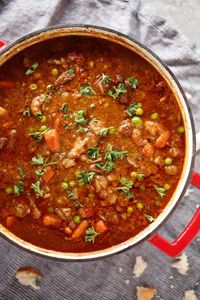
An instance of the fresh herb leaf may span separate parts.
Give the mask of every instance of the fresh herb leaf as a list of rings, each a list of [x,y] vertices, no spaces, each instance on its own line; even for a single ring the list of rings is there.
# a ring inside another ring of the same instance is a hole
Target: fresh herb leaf
[[[102,83],[104,84],[108,84],[113,80],[110,78],[111,77],[104,74],[102,74]]]
[[[38,168],[40,169],[36,169],[35,172],[36,175],[41,176],[45,173],[45,170],[42,168]]]
[[[69,116],[67,115],[69,114],[64,114],[63,116],[64,120],[67,120]]]
[[[32,165],[40,165],[44,164],[44,159],[42,155],[36,155],[38,156],[34,156],[32,159]]]
[[[36,112],[36,118],[39,120],[41,120],[43,116],[43,115],[41,111],[37,111],[39,112]]]
[[[67,113],[68,109],[68,105],[65,103],[60,106],[60,111],[64,112],[62,113]]]
[[[107,128],[103,128],[99,129],[99,134],[102,136],[112,135],[115,130],[116,132],[116,128],[114,127],[109,127]]]
[[[75,207],[73,208],[78,209],[82,207],[84,206],[78,201],[80,200],[74,200],[74,204],[73,202],[74,206]]]
[[[101,162],[100,163],[96,163],[96,167],[97,167],[107,173],[110,173],[115,167],[115,163],[112,161],[107,161],[105,164]]]
[[[24,171],[22,167],[20,166],[18,166],[17,169],[19,173],[21,179],[23,180],[25,177],[26,176]]]
[[[85,241],[88,242],[94,243],[96,238],[96,237],[100,234],[96,232],[93,226],[92,226],[88,228],[87,228],[85,232]]]
[[[31,108],[25,108],[23,111],[23,115],[26,116],[30,117],[31,116],[30,109]]]
[[[123,83],[121,83],[117,86],[115,86],[111,89],[109,89],[107,94],[113,98],[116,99],[122,94],[125,93],[127,93],[127,89]]]
[[[44,135],[49,129],[48,127],[46,130],[42,131],[37,131],[29,134],[29,136],[32,136],[36,141],[40,142],[42,139]]]
[[[138,84],[138,80],[136,78],[132,77],[130,77],[129,79],[128,77],[128,82],[130,86],[134,89],[136,89]]]
[[[94,160],[98,158],[99,157],[100,149],[98,148],[88,148],[87,155],[88,155],[90,159]]]
[[[154,219],[151,215],[146,214],[145,216],[147,220],[151,223],[154,221],[155,221],[155,217]]]
[[[32,64],[32,65],[29,69],[28,68],[25,74],[28,75],[30,75],[34,73],[37,68],[39,64],[37,63],[36,63]]]
[[[137,177],[138,181],[143,181],[144,179],[144,174],[140,173],[137,173]]]
[[[93,89],[90,83],[89,83],[85,86],[81,86],[80,89],[80,93],[83,95],[81,96],[92,95],[96,95],[96,93]]]
[[[54,85],[53,84],[49,84],[45,87],[48,89],[53,89],[54,87]]]
[[[86,115],[86,110],[84,109],[81,110],[77,112],[74,112],[74,114],[75,124],[80,125],[85,125],[87,122],[86,117],[85,119]]]
[[[156,191],[159,195],[162,199],[165,195],[166,190],[164,188],[160,187],[158,187],[154,185],[154,187]]]
[[[78,180],[80,182],[84,182],[84,184],[89,184],[91,183],[93,179],[96,174],[95,172],[83,171],[79,173]]]
[[[122,159],[128,155],[128,151],[121,152],[119,149],[110,149],[110,151],[109,149],[105,155],[105,159],[107,159],[113,161],[114,161],[119,158],[120,159]]]
[[[118,187],[115,189],[123,191],[126,195],[127,195],[129,199],[132,199],[134,196],[132,192],[130,192],[130,190],[133,186],[133,182],[129,180],[124,177],[122,177],[119,179],[120,183],[124,186]]]
[[[43,192],[41,191],[40,184],[42,182],[38,181],[36,182],[31,184],[31,187],[36,193],[37,194],[41,196],[43,196]]]
[[[139,107],[137,102],[135,102],[129,105],[129,106],[125,111],[129,116],[133,116],[136,115],[136,111]]]
[[[69,67],[71,68],[67,69],[67,73],[70,75],[74,74],[74,68],[73,67]]]
[[[67,191],[66,197],[69,199],[73,197],[74,193],[73,191]]]
[[[15,184],[14,187],[13,192],[18,196],[24,191],[24,187],[22,182],[19,182]]]
[[[75,131],[78,133],[85,133],[89,131],[90,130],[86,127],[81,127]]]

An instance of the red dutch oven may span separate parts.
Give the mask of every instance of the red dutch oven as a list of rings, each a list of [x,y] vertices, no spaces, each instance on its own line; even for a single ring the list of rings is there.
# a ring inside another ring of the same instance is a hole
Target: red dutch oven
[[[0,40],[0,46],[1,50],[0,57],[0,67],[13,56],[26,48],[43,41],[59,37],[70,36],[89,36],[111,41],[126,47],[146,60],[159,72],[166,81],[172,90],[175,96],[181,111],[185,128],[186,146],[186,150],[183,168],[178,185],[173,195],[161,214],[157,217],[155,221],[135,236],[124,242],[119,244],[102,250],[82,253],[66,253],[45,249],[31,244],[21,239],[13,234],[0,224],[0,231],[1,235],[18,245],[32,252],[54,258],[68,260],[76,260],[97,259],[109,255],[118,253],[136,245],[142,241],[146,240],[153,245],[165,253],[170,256],[176,256],[181,253],[184,249],[194,238],[200,230],[200,208],[198,208],[191,221],[186,226],[180,235],[174,241],[170,242],[156,232],[162,224],[167,220],[182,198],[190,182],[200,189],[200,174],[193,170],[196,142],[194,124],[192,114],[187,100],[182,88],[176,78],[161,59],[150,50],[140,43],[133,39],[125,35],[115,31],[99,27],[87,25],[86,26],[78,25],[72,26],[58,26],[44,29],[25,36],[14,43],[6,47],[6,43]]]

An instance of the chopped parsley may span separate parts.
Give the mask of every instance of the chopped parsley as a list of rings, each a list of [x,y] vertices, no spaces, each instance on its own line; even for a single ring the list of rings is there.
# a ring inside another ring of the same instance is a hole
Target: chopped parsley
[[[67,191],[66,197],[69,199],[73,197],[74,193],[73,191]]]
[[[119,180],[122,185],[121,187],[118,187],[115,189],[123,191],[123,193],[124,193],[129,197],[127,198],[132,199],[134,196],[132,192],[130,192],[130,190],[133,186],[133,182],[129,180],[124,177],[121,177]]]
[[[44,164],[44,157],[41,155],[36,155],[38,156],[34,156],[32,159],[32,165],[39,165]]]
[[[74,74],[74,68],[73,67],[69,67],[71,68],[67,69],[67,73],[70,75]]]
[[[41,111],[37,111],[39,112],[36,112],[36,118],[39,120],[41,120],[43,116],[43,115]]]
[[[75,124],[78,125],[85,125],[87,123],[86,116],[86,110],[84,109],[81,110],[77,112],[74,112],[73,116],[74,115]]]
[[[62,113],[67,113],[68,109],[68,105],[65,103],[60,106],[60,111],[64,112]]]
[[[38,168],[40,169],[36,169],[35,172],[36,175],[40,176],[44,175],[45,171],[43,168]]]
[[[96,167],[107,173],[110,173],[115,167],[115,163],[112,161],[108,161],[104,164],[103,162],[96,163]]]
[[[139,107],[137,102],[135,102],[129,105],[129,106],[125,111],[129,116],[133,116],[136,115],[136,111]]]
[[[154,185],[154,187],[156,191],[161,198],[163,198],[165,195],[166,190],[164,188],[160,187],[158,187]]]
[[[22,167],[20,166],[18,166],[17,169],[19,173],[21,179],[23,180],[25,177],[26,176],[24,171]]]
[[[36,193],[37,194],[40,196],[43,196],[43,193],[40,187],[41,182],[40,181],[36,181],[36,182],[31,184],[31,187]]]
[[[74,203],[73,204],[75,209],[79,209],[80,208],[84,206],[78,201],[80,200],[74,200]]]
[[[81,127],[75,131],[78,133],[86,133],[90,130],[86,127]]]
[[[122,94],[127,93],[127,89],[123,83],[118,84],[120,85],[115,86],[111,89],[109,89],[107,94],[113,98],[116,99]]]
[[[83,182],[85,184],[89,184],[91,183],[93,179],[96,174],[95,172],[83,171],[79,173],[78,180],[79,182]]]
[[[95,107],[95,103],[91,103],[90,105],[90,109],[94,109]]]
[[[98,148],[88,148],[87,154],[90,159],[94,160],[98,158],[99,157],[100,149]]]
[[[155,217],[154,219],[151,215],[145,214],[146,219],[151,223],[156,220],[155,219]]]
[[[109,84],[112,80],[110,76],[103,74],[102,75],[102,83],[105,84]]]
[[[94,243],[96,238],[96,237],[100,234],[96,232],[93,226],[92,226],[88,228],[87,228],[85,232],[85,241],[88,242]]]
[[[53,84],[49,84],[45,87],[48,89],[53,89],[54,87],[54,85]]]
[[[107,159],[113,161],[117,159],[121,159],[125,158],[128,154],[128,151],[121,152],[119,149],[110,149],[110,151],[109,149],[105,155],[105,159]]]
[[[30,117],[31,115],[30,108],[28,107],[23,110],[23,115],[26,116]]]
[[[24,187],[22,182],[19,182],[15,184],[13,190],[14,193],[18,196],[24,191]]]
[[[40,142],[42,139],[44,135],[49,129],[48,127],[47,129],[46,129],[43,131],[37,131],[29,134],[29,136],[32,136],[36,141]]]
[[[144,174],[140,173],[137,173],[137,180],[139,181],[143,181],[144,179]]]
[[[138,80],[135,78],[134,77],[130,77],[129,79],[128,77],[128,82],[131,87],[131,88],[136,89],[138,84]]]
[[[92,95],[96,95],[96,93],[93,89],[91,85],[91,83],[86,84],[88,85],[82,86],[80,88],[80,93],[83,95],[81,96]]]
[[[28,68],[25,74],[28,75],[30,75],[34,73],[37,68],[39,64],[37,63],[36,63],[32,64],[32,65],[29,69]]]
[[[114,134],[116,132],[116,128],[114,127],[110,127],[106,128],[103,128],[99,129],[99,133],[101,136],[105,136]]]

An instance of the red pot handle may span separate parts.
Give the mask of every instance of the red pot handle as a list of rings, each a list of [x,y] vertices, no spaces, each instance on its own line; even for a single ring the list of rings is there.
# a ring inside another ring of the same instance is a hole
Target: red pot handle
[[[179,236],[172,242],[168,241],[157,233],[152,236],[148,241],[149,242],[166,254],[173,257],[179,255],[192,241],[198,233],[200,230],[200,207],[199,207],[191,220],[187,225]],[[193,173],[191,179],[191,184],[195,185],[196,187],[200,188],[200,173],[193,171]]]
[[[0,40],[0,49],[5,46],[6,46],[6,42],[5,42],[2,40]]]

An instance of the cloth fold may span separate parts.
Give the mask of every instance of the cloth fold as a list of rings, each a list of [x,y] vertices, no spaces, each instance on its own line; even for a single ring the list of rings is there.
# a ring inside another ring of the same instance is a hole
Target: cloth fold
[[[136,287],[141,286],[157,288],[158,292],[154,299],[175,300],[183,299],[185,291],[193,288],[198,298],[200,294],[199,282],[200,278],[200,262],[199,258],[200,244],[198,237],[185,251],[189,261],[188,275],[180,275],[171,265],[173,260],[163,254],[146,242],[121,254],[96,261],[82,262],[61,262],[34,255],[18,248],[0,237],[0,300],[59,300],[63,299],[70,300],[113,300],[118,299],[129,300],[136,299]],[[39,0],[0,0],[0,37],[9,43],[26,34],[44,27],[59,24],[89,24],[102,26],[117,30],[129,35],[143,43],[163,59],[175,74],[186,92],[192,95],[190,102],[194,116],[197,131],[200,130],[199,106],[200,86],[200,51],[186,38],[170,27],[165,20],[156,15],[154,9],[143,0],[130,1],[126,0],[66,0]],[[191,191],[182,201],[176,210],[159,232],[172,241],[179,234],[192,216],[199,202],[200,192],[196,189],[190,187]],[[15,278],[15,273],[18,268],[24,266],[30,266],[38,268],[43,275],[39,290],[34,290],[30,287],[20,285]],[[138,278],[133,278],[133,267],[137,255],[141,255],[148,265],[143,275]],[[196,161],[197,168],[200,161],[199,155]]]

